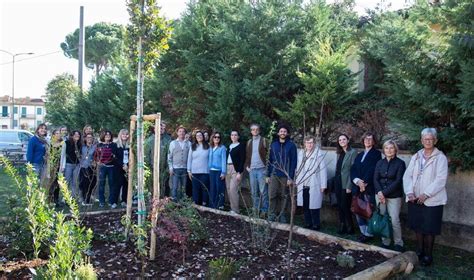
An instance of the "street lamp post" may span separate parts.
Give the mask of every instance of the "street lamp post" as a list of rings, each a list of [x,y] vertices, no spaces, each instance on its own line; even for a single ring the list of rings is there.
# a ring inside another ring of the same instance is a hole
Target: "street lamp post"
[[[18,53],[14,54],[8,51],[0,49],[0,51],[5,53],[11,56],[12,58],[12,101],[11,120],[11,126],[12,130],[14,127],[14,109],[15,103],[14,98],[15,76],[15,60],[17,56],[26,55],[30,55],[35,54],[31,52],[27,53]]]

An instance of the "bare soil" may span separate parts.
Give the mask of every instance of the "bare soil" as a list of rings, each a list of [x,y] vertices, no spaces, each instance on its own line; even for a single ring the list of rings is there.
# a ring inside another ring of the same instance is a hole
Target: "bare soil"
[[[288,232],[276,231],[276,236],[271,246],[267,252],[258,251],[251,246],[250,227],[247,223],[233,217],[222,216],[203,212],[201,217],[206,219],[209,237],[207,241],[191,242],[185,251],[183,264],[183,251],[177,244],[164,240],[159,240],[157,244],[157,258],[153,261],[140,258],[133,243],[128,241],[123,241],[123,227],[120,222],[121,216],[125,213],[113,213],[84,217],[84,223],[94,231],[90,261],[95,268],[100,279],[134,279],[141,276],[148,279],[166,279],[183,277],[187,279],[206,278],[207,274],[209,261],[221,257],[231,258],[238,262],[240,267],[233,277],[239,279],[288,279],[288,273],[286,258]],[[356,251],[346,250],[336,244],[324,245],[295,234],[291,254],[291,279],[340,279],[380,263],[387,259],[379,253],[368,251]],[[15,259],[0,261],[0,279],[31,279],[31,272],[29,268],[44,265],[44,261],[40,260],[27,261],[22,257]],[[337,265],[336,257],[340,252],[353,256],[356,264],[354,268],[344,268]],[[9,244],[0,241],[0,256],[6,256],[5,249]]]

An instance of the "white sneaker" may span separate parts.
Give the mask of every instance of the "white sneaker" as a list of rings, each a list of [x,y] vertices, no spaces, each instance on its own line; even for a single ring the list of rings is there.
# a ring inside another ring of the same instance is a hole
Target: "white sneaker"
[[[115,209],[117,206],[116,202],[115,204],[114,202],[111,206],[112,209]]]
[[[81,203],[82,206],[87,206],[87,205],[83,200]]]
[[[121,206],[124,207],[128,206],[127,205],[127,203],[125,202],[121,202]]]
[[[237,213],[235,211],[231,210],[228,212],[233,215],[236,215]]]

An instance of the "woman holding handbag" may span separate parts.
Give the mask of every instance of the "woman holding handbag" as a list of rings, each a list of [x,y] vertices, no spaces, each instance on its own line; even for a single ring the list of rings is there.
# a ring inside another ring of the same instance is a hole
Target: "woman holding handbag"
[[[399,216],[401,208],[403,195],[403,177],[406,167],[404,161],[397,157],[398,147],[394,141],[388,140],[383,145],[383,150],[385,158],[378,161],[375,168],[374,177],[374,186],[376,195],[375,199],[377,204],[380,208],[380,214],[383,215],[388,212],[391,222],[393,232],[394,246],[394,250],[402,252],[404,244],[402,238],[402,234]],[[382,237],[382,247],[389,249],[391,243],[391,239]]]
[[[421,133],[421,141],[423,145],[423,149],[419,150],[411,159],[403,178],[403,182],[404,190],[408,204],[408,223],[410,228],[416,233],[417,249],[417,254],[423,266],[430,266],[433,260],[432,254],[435,236],[441,234],[441,226],[442,222],[443,208],[447,201],[446,183],[448,175],[448,162],[445,154],[435,147],[437,140],[437,133],[435,128],[424,128]]]
[[[376,163],[381,159],[381,152],[375,149],[375,138],[373,134],[367,131],[362,137],[362,141],[366,149],[358,154],[351,169],[351,179],[354,184],[352,188],[353,196],[363,195],[364,199],[370,203],[375,204],[375,191],[373,181]],[[364,243],[368,241],[373,237],[367,230],[368,217],[364,217],[360,215],[356,214],[357,220],[361,234],[358,239],[358,241]]]
[[[352,197],[352,184],[350,176],[350,171],[357,153],[355,150],[350,147],[348,135],[343,134],[338,135],[336,172],[334,182],[339,213],[340,227],[338,234],[354,234],[354,230],[352,214],[350,210]]]

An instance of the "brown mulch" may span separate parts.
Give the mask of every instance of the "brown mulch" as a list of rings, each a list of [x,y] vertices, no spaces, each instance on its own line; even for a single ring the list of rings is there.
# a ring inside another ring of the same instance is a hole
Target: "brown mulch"
[[[189,244],[185,254],[185,261],[183,265],[183,252],[178,245],[169,241],[157,240],[157,258],[153,261],[145,260],[143,268],[145,278],[154,279],[166,279],[183,277],[187,279],[206,278],[209,261],[221,257],[227,257],[236,260],[240,267],[234,277],[238,279],[273,279],[287,276],[287,262],[285,258],[288,239],[288,232],[278,231],[270,248],[265,252],[257,251],[251,246],[250,227],[247,223],[233,217],[222,216],[211,213],[201,213],[202,217],[206,218],[209,240]],[[324,245],[295,234],[291,253],[292,279],[340,279],[380,263],[386,260],[384,256],[375,252],[346,250],[336,244]],[[90,260],[101,279],[134,279],[140,276],[142,271],[142,261],[136,251],[134,243],[122,241],[123,227],[120,222],[120,218],[125,213],[112,213],[86,217],[83,222],[94,230],[94,234]],[[17,261],[17,267],[23,268],[7,272],[7,264],[0,265],[0,279],[28,279],[28,262]],[[340,252],[353,256],[357,265],[353,268],[341,268],[336,261],[336,257]],[[22,271],[21,275],[15,272]],[[2,247],[0,242],[0,253]]]

